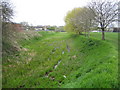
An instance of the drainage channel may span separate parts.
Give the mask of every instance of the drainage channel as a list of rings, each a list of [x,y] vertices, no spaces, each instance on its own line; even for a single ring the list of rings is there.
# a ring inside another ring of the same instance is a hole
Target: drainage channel
[[[59,64],[60,64],[61,60],[57,61],[59,62],[54,66],[54,69],[56,69]]]
[[[61,60],[57,61],[59,62],[52,68],[56,69],[61,62]],[[48,72],[46,72],[45,77],[48,77],[50,72],[52,72],[54,71],[50,71]]]
[[[67,43],[66,47],[68,51],[69,53],[70,51],[70,49]]]

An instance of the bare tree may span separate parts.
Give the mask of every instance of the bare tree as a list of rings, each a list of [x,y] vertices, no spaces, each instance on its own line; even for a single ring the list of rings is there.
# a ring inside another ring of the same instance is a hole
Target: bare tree
[[[85,36],[89,36],[89,32],[91,31],[91,26],[92,28],[94,24],[95,26],[94,21],[94,15],[91,10],[92,9],[86,8],[88,7],[85,7],[81,8],[81,10],[77,13],[79,14],[76,14],[73,20],[73,21],[78,29],[78,31],[83,32],[85,32]],[[87,35],[87,33],[88,33],[88,34]]]
[[[13,16],[13,9],[11,4],[9,0],[2,0],[0,3],[2,14],[1,12],[2,16],[1,14],[2,26],[2,30],[3,38],[8,36],[8,33],[12,31],[10,31],[11,26],[10,23],[11,25],[11,20]]]
[[[117,3],[113,3],[108,1],[94,1],[96,2],[91,2],[89,5],[89,7],[93,12],[95,15],[95,20],[98,24],[99,22],[99,25],[102,31],[102,40],[105,40],[105,36],[104,32],[106,28],[107,28],[110,23],[114,22],[117,15],[118,14]]]
[[[3,1],[0,3],[1,5],[0,6],[2,6],[2,21],[5,22],[10,22],[10,19],[12,19],[13,13],[13,9],[11,4],[9,4],[11,3],[7,1]]]
[[[86,36],[90,37],[88,36],[90,36],[90,32],[92,27],[95,26],[94,19],[95,16],[94,15],[91,10],[92,9],[90,9],[86,7],[84,7],[82,13],[79,13],[82,15],[81,19],[83,20],[81,20],[83,23],[84,32],[86,33]],[[89,34],[87,34],[87,33],[88,33]]]
[[[120,28],[120,0],[118,3],[118,28]]]
[[[13,47],[14,43],[13,45],[14,40],[12,39],[17,37],[16,34],[17,33],[14,27],[13,26],[11,19],[12,19],[13,15],[13,10],[12,5],[9,0],[2,0],[0,3],[1,9],[1,13],[2,11],[1,15],[2,29],[2,42],[3,48],[2,46],[3,50],[2,49],[3,53],[4,56],[4,52],[7,52],[5,51],[12,49],[9,47],[7,49],[6,45],[9,44],[10,44],[11,47]]]

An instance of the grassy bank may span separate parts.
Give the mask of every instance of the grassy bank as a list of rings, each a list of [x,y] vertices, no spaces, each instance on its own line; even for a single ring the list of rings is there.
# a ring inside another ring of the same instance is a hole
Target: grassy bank
[[[81,61],[80,66],[80,68],[75,71],[76,72],[70,74],[69,76],[65,81],[66,84],[62,84],[64,85],[61,87],[68,88],[114,88],[118,87],[118,55],[118,51],[117,47],[118,43],[117,33],[106,33],[106,41],[101,41],[101,37],[100,33],[92,33],[92,38],[90,38],[90,39],[79,36],[74,40],[75,46],[78,51],[78,56],[80,56],[78,60],[78,61],[80,60]],[[79,50],[78,48],[79,46]]]
[[[104,41],[103,42],[100,38],[100,33],[93,33],[91,34],[91,38],[85,38],[84,36],[80,36],[63,32],[39,32],[40,36],[36,37],[32,37],[28,39],[24,39],[19,41],[19,45],[20,44],[22,48],[20,52],[13,57],[6,57],[7,61],[5,60],[3,64],[3,88],[7,87],[30,88],[83,88],[87,87],[89,88],[114,87],[118,87],[117,84],[117,72],[118,68],[117,67],[118,61],[117,54],[118,56],[117,47],[117,33],[106,33],[106,40]]]

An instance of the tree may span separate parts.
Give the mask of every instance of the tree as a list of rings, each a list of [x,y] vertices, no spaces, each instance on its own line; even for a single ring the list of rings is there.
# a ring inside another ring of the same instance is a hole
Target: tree
[[[9,41],[10,39],[10,37],[14,36],[13,33],[13,28],[11,24],[11,20],[13,16],[13,9],[11,3],[7,0],[5,0],[1,2],[0,5],[1,7],[2,5],[1,9],[2,13],[1,17],[2,21],[2,30],[3,38],[2,36],[3,40],[2,39],[3,43],[5,41]]]
[[[82,29],[78,29],[78,26],[75,21],[76,21],[76,17],[80,10],[80,8],[74,8],[73,10],[68,12],[65,18],[65,22],[66,24],[64,28],[65,30],[69,32],[70,31],[71,32],[75,32],[80,34],[82,32],[80,30]]]
[[[120,0],[118,3],[118,25],[120,28]]]
[[[79,26],[77,27],[81,27],[81,31],[85,32],[85,36],[87,36],[88,35],[89,37],[89,32],[90,32],[92,27],[95,25],[94,20],[94,15],[90,9],[86,7],[82,7],[84,8],[81,8],[80,12],[77,14],[76,19],[77,20],[75,20],[77,25]],[[87,35],[87,33],[88,33],[88,34]]]
[[[56,27],[54,26],[50,26],[46,29],[51,30],[55,30]]]
[[[91,28],[94,24],[93,21],[94,23],[93,19],[94,21],[94,15],[91,10],[92,9],[86,8],[88,7],[84,7],[82,8],[76,8],[69,12],[68,13],[66,17],[65,18],[66,25],[65,26],[65,31],[67,29],[69,32],[71,30],[77,33],[82,34],[80,33],[85,32],[85,35],[87,35],[87,31],[89,34],[89,30],[90,32]]]
[[[13,24],[11,20],[13,16],[13,11],[12,4],[7,0],[5,0],[1,2],[0,5],[1,6],[3,7],[1,9],[2,13],[1,17],[2,21],[2,49],[3,47],[2,52],[3,56],[7,55],[8,53],[8,55],[16,50],[15,47],[16,49],[15,44],[17,46],[15,42],[15,41],[18,36],[15,34],[17,33],[14,27],[13,28]]]
[[[2,16],[1,14],[2,26],[2,30],[3,38],[10,35],[7,34],[10,32],[10,29],[13,29],[11,25],[10,26],[11,22],[11,18],[12,19],[14,15],[13,16],[13,11],[12,4],[7,0],[2,1],[0,2],[1,10]]]
[[[5,22],[10,22],[13,16],[13,9],[11,4],[9,3],[11,2],[6,1],[2,1],[0,4],[1,7],[2,5],[2,21]]]
[[[8,0],[4,0],[3,2],[2,0],[0,4],[2,13],[1,17],[2,21],[2,28],[4,38],[6,36],[10,36],[7,34],[11,31],[9,30],[12,29],[11,20],[13,16],[13,10],[12,5]]]
[[[104,33],[106,28],[107,28],[110,23],[114,22],[117,15],[118,14],[117,3],[113,3],[108,1],[94,1],[96,2],[91,2],[89,5],[89,7],[95,15],[95,19],[96,23],[99,23],[99,25],[102,31],[102,40],[105,40],[105,33]]]

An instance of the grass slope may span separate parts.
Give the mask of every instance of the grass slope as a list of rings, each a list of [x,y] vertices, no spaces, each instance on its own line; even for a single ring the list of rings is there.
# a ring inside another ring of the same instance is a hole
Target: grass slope
[[[41,36],[39,37],[35,37],[31,39],[27,40],[23,40],[18,43],[21,44],[23,49],[13,58],[14,57],[7,57],[7,62],[5,59],[3,62],[3,88],[15,87],[20,88],[73,88],[100,88],[98,87],[103,88],[107,87],[110,88],[118,87],[117,84],[118,83],[117,78],[117,72],[118,68],[117,67],[118,61],[117,42],[117,33],[106,33],[107,39],[106,41],[101,41],[100,38],[100,34],[98,33],[92,33],[91,36],[93,38],[85,38],[85,37],[72,34],[65,33],[45,32],[39,32]]]
[[[107,35],[107,40],[105,41],[97,40],[100,39],[100,34],[96,33],[92,33],[93,36],[97,35],[96,36],[97,39],[92,38],[88,39],[83,37],[77,37],[75,41],[75,45],[77,48],[79,52],[78,56],[82,56],[83,57],[77,60],[79,60],[83,63],[81,64],[80,62],[80,68],[70,75],[69,76],[65,81],[66,84],[63,84],[62,87],[67,88],[114,88],[118,87],[118,79],[117,81],[118,75],[118,54],[117,50],[118,52],[116,45],[117,47],[117,35],[116,33],[106,33]],[[115,42],[116,42],[116,43],[112,43]],[[79,50],[78,48],[79,46]],[[79,42],[81,43],[78,43]],[[82,54],[84,55],[81,55]]]

